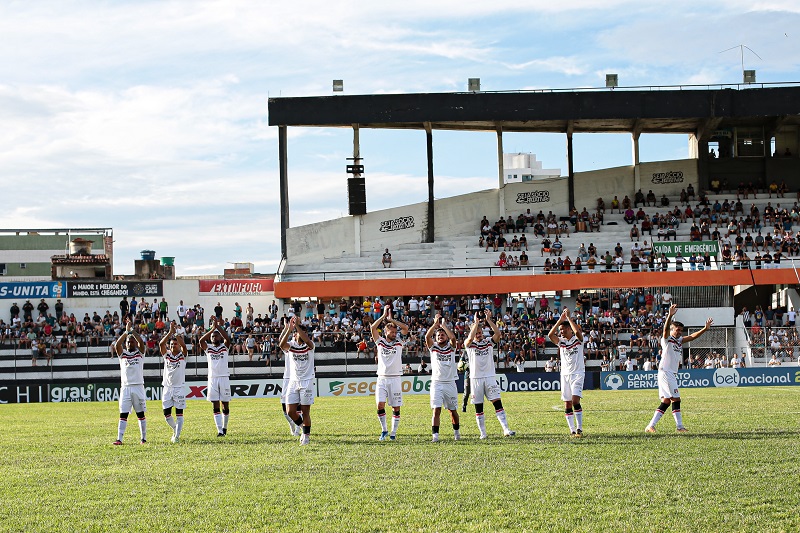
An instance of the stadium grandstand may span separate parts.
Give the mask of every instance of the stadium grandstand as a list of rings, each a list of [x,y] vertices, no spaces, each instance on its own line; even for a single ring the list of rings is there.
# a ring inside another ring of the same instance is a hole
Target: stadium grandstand
[[[716,322],[712,332],[685,350],[685,367],[722,368],[736,359],[748,366],[797,363],[800,352],[794,313],[800,303],[798,274],[800,209],[800,85],[751,87],[618,89],[613,91],[565,91],[274,98],[269,101],[269,124],[279,128],[282,261],[273,283],[254,292],[204,291],[203,280],[158,280],[154,303],[141,306],[132,314],[149,345],[144,369],[147,380],[159,381],[163,366],[155,348],[168,322],[157,313],[162,297],[168,302],[168,320],[178,320],[189,349],[187,378],[206,379],[207,366],[196,345],[217,305],[234,343],[231,376],[266,379],[283,375],[283,362],[276,341],[284,318],[297,315],[310,327],[317,349],[317,375],[373,375],[376,367],[368,325],[386,305],[411,325],[403,360],[407,373],[424,372],[423,334],[436,312],[446,317],[461,342],[476,310],[490,308],[501,326],[498,371],[557,371],[557,350],[545,337],[561,308],[573,309],[587,336],[588,366],[592,371],[649,367],[658,357],[657,340],[667,304],[676,303],[690,331],[700,327],[710,314]],[[66,293],[56,314],[54,297],[44,298],[50,309],[23,310],[23,300],[0,308],[0,382],[116,382],[120,370],[108,347],[124,327],[119,298],[89,299]],[[350,216],[305,226],[289,226],[287,132],[291,126],[354,128],[353,165],[348,165]],[[367,213],[358,136],[361,128],[417,128],[427,132],[429,201]],[[436,130],[496,131],[498,146],[498,188],[434,200],[433,136]],[[502,163],[503,132],[563,132],[567,141],[568,170],[566,176],[508,182]],[[634,156],[631,166],[573,172],[572,134],[588,132],[630,132]],[[681,160],[639,162],[637,141],[642,133],[686,133],[692,157]],[[188,311],[179,318],[175,311],[180,302]],[[392,258],[390,267],[383,262],[387,249]]]

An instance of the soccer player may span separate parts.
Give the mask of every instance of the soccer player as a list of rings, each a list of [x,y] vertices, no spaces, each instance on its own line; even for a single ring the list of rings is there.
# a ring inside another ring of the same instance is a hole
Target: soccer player
[[[468,356],[471,378],[472,401],[476,411],[476,419],[480,433],[480,439],[487,439],[483,409],[484,397],[494,404],[497,418],[501,425],[505,436],[512,436],[516,433],[509,428],[500,397],[500,389],[495,376],[494,347],[500,337],[500,332],[492,317],[490,309],[483,309],[484,321],[480,319],[480,312],[475,313],[473,323],[464,345]],[[485,338],[483,330],[484,323],[493,331],[490,339]]]
[[[280,399],[283,414],[289,424],[291,434],[296,437],[301,435],[302,427],[295,424],[294,419],[288,414],[286,406],[286,399],[289,387],[290,377],[290,372],[288,356],[284,351],[284,369],[282,387]],[[278,340],[278,346],[282,346],[292,333],[292,329],[287,322],[286,326],[282,332]],[[302,418],[302,413],[299,409],[296,413],[297,417]]]
[[[683,336],[684,326],[681,322],[672,320],[678,309],[677,305],[671,305],[667,314],[661,339],[662,355],[658,371],[658,385],[661,402],[645,431],[649,433],[655,433],[657,424],[671,403],[677,432],[683,433],[688,431],[683,425],[680,407],[680,396],[676,374],[683,356],[682,349],[683,343],[690,342],[696,339],[709,330],[714,321],[711,317],[707,319],[704,327],[691,335]]]
[[[138,418],[142,444],[146,444],[146,400],[144,388],[144,369],[143,369],[145,345],[139,335],[134,332],[129,319],[121,336],[112,345],[113,353],[118,357],[121,371],[121,387],[119,403],[120,415],[118,426],[118,437],[113,445],[121,445],[127,425],[127,418],[132,407],[136,413]]]
[[[170,439],[172,443],[178,443],[183,426],[183,411],[186,407],[185,388],[185,374],[187,350],[182,335],[176,335],[176,323],[172,320],[169,330],[159,343],[160,352],[164,360],[164,370],[162,382],[162,406],[166,423],[173,429],[173,435]],[[172,417],[172,407],[175,407],[176,419]]]
[[[380,441],[385,441],[387,436],[394,442],[400,421],[400,408],[402,404],[402,362],[403,342],[397,337],[398,329],[405,336],[408,332],[408,327],[405,323],[396,320],[391,317],[390,305],[386,305],[381,316],[371,324],[371,333],[376,345],[377,353],[376,358],[378,366],[377,373],[376,396],[378,418],[381,425]],[[387,402],[393,409],[392,427],[390,434],[387,429],[385,407]],[[379,327],[384,322],[383,337],[380,332]]]
[[[558,346],[561,363],[561,396],[565,404],[565,416],[572,437],[579,438],[583,436],[582,428],[583,422],[581,402],[583,386],[585,377],[585,362],[582,330],[573,320],[568,309],[564,309],[559,318],[548,334],[549,339]]]
[[[305,327],[300,324],[297,317],[292,317],[284,329],[295,332],[290,340],[288,335],[281,334],[282,341],[280,347],[285,353],[286,366],[289,370],[289,380],[285,400],[288,413],[296,413],[299,409],[303,415],[293,420],[296,427],[302,427],[302,435],[300,439],[300,445],[308,445],[310,441],[311,422],[310,409],[314,402],[315,375],[314,370],[314,353],[315,345],[308,336]]]
[[[206,352],[208,367],[208,380],[207,397],[212,403],[215,423],[218,433],[217,437],[223,437],[227,435],[228,422],[230,413],[229,404],[231,397],[231,389],[229,379],[228,359],[229,359],[230,340],[219,326],[219,320],[212,316],[209,329],[198,341],[201,350]],[[207,343],[211,339],[211,346]]]
[[[457,411],[458,403],[458,394],[456,385],[457,373],[455,355],[455,335],[447,326],[442,316],[437,314],[425,337],[426,345],[430,353],[432,373],[432,381],[430,393],[430,405],[433,410],[432,425],[432,442],[439,442],[440,413],[443,407],[449,410],[454,431],[454,440],[460,440],[460,433],[459,416]]]

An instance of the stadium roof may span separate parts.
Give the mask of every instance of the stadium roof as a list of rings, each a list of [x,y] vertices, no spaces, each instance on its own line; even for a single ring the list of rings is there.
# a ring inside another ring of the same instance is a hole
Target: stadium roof
[[[269,98],[269,124],[273,126],[346,127],[406,129],[422,129],[426,128],[460,130],[502,130],[508,132],[601,132],[704,133],[711,129],[744,125],[776,129],[783,125],[800,124],[800,84],[772,86],[762,84],[757,87],[748,85],[713,88],[695,86],[563,91],[394,94]]]

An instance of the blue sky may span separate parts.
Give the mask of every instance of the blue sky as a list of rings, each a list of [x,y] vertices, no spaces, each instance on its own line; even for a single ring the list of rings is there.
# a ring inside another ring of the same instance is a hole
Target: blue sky
[[[331,79],[344,78],[346,94],[464,91],[468,77],[480,77],[484,91],[603,86],[605,72],[619,73],[621,85],[726,84],[741,81],[741,58],[738,50],[719,52],[744,43],[761,57],[745,51],[745,68],[757,69],[758,82],[800,81],[800,3],[787,1],[634,2],[622,0],[557,2],[498,0],[488,3],[407,0],[403,5],[347,1],[335,2],[175,1],[97,2],[0,2],[0,166],[4,187],[0,226],[6,228],[113,227],[115,231],[115,273],[131,273],[139,251],[146,248],[175,258],[178,275],[219,274],[229,261],[252,261],[260,272],[274,272],[280,258],[276,128],[267,127],[267,97],[331,95]],[[298,225],[346,215],[345,159],[352,151],[351,131],[291,128],[289,132],[291,224]],[[427,199],[424,132],[361,131],[361,144],[367,170],[367,198],[370,211]],[[492,133],[433,132],[437,198],[496,186],[496,140]],[[575,137],[577,171],[632,163],[628,135],[583,135]],[[505,135],[506,151],[535,152],[546,168],[567,168],[563,135]],[[642,161],[687,157],[688,140],[683,136],[642,136]]]

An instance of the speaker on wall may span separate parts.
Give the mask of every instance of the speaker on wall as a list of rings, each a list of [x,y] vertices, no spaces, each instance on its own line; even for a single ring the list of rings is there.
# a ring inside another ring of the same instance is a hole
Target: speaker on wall
[[[367,213],[366,208],[365,178],[361,177],[352,177],[348,179],[348,193],[349,215],[364,215]]]

